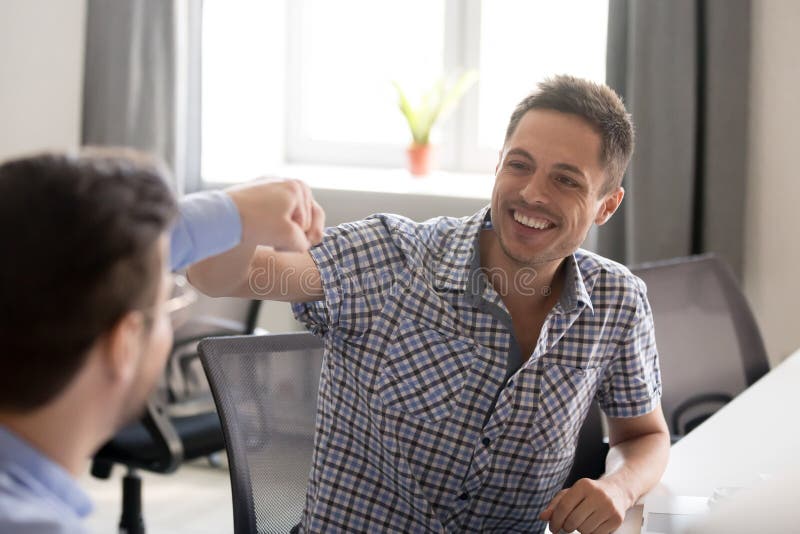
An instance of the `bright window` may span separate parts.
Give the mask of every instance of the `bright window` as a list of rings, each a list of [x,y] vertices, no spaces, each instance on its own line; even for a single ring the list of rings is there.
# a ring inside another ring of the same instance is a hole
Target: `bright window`
[[[530,92],[539,81],[554,74],[567,73],[601,82],[605,81],[607,14],[607,3],[593,0],[560,1],[501,0],[484,2],[480,30],[480,61],[481,81],[478,106],[478,143],[483,148],[494,148],[502,140],[509,117],[515,105]]]
[[[202,172],[206,181],[225,181],[262,174],[286,164],[314,164],[403,167],[410,137],[391,82],[395,79],[414,94],[433,84],[443,74],[454,76],[467,69],[478,69],[480,78],[449,119],[434,130],[440,168],[455,171],[492,172],[511,110],[543,77],[563,72],[604,82],[608,2],[601,0],[325,0],[205,0],[203,21]]]
[[[306,6],[301,24],[309,30],[301,42],[302,54],[299,69],[300,93],[294,103],[303,120],[301,133],[311,140],[341,143],[357,143],[370,142],[395,145],[404,143],[408,134],[394,106],[385,104],[394,102],[396,98],[393,87],[388,82],[394,78],[419,84],[435,78],[443,70],[443,54],[444,0],[407,0],[391,3],[360,0],[311,0]],[[409,28],[413,28],[413,38],[409,38]],[[418,13],[426,13],[426,17],[419,17]]]

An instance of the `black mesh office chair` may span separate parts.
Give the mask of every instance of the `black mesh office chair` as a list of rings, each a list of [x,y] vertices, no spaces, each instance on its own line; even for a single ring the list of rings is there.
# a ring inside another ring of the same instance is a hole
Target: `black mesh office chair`
[[[746,300],[727,265],[714,255],[702,255],[647,264],[632,268],[632,272],[644,280],[648,289],[648,299],[653,311],[657,344],[660,356],[663,390],[661,403],[674,440],[686,434],[730,400],[769,371],[769,362],[760,332]]]
[[[288,533],[301,519],[312,458],[316,403],[323,353],[321,341],[310,333],[294,333],[205,339],[199,345],[200,357],[207,375],[221,420],[230,470],[233,505],[234,533],[241,534],[273,532]]]
[[[182,310],[183,317],[173,317],[173,324],[177,323],[174,342],[162,387],[149,401],[145,415],[138,421],[123,428],[94,455],[91,468],[92,475],[101,479],[109,478],[115,463],[126,467],[127,472],[122,481],[123,499],[120,526],[128,534],[141,534],[145,532],[141,501],[142,483],[138,473],[139,469],[164,474],[174,472],[183,461],[213,456],[224,448],[224,439],[214,404],[206,385],[193,380],[190,366],[197,358],[197,345],[200,339],[210,336],[251,334],[255,331],[260,301],[230,300],[225,313],[242,315],[242,321],[229,317],[217,317],[194,309],[193,299]]]

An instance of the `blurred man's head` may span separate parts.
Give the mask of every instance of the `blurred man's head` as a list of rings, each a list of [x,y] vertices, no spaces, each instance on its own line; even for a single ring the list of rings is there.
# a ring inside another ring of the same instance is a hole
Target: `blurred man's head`
[[[93,365],[91,383],[105,381],[115,397],[116,413],[109,416],[117,427],[139,412],[164,363],[171,343],[171,327],[165,305],[169,287],[167,231],[176,213],[176,204],[158,166],[141,156],[127,152],[95,151],[78,155],[46,154],[5,162],[0,168],[0,323],[0,364],[0,412],[21,415],[37,411],[53,402],[80,381],[87,366]]]

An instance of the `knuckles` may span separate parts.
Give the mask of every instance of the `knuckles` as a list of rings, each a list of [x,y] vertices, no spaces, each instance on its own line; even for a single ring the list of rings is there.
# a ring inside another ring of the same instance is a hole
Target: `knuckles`
[[[625,511],[620,509],[616,504],[612,496],[604,490],[602,483],[588,478],[578,479],[568,491],[577,493],[590,501],[594,510],[602,510],[605,518],[613,529],[617,528],[623,523],[625,516]],[[571,518],[567,517],[563,523],[556,521],[551,521],[551,530],[557,532],[559,531],[552,528],[561,529],[567,532],[571,532],[580,529],[581,525]],[[563,501],[558,504],[563,507]]]

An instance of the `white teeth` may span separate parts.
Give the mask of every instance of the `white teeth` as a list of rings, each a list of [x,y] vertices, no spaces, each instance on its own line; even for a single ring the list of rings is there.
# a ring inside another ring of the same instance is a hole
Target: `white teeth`
[[[542,219],[531,218],[514,211],[513,217],[519,223],[531,228],[543,230],[549,228],[553,225],[549,221]]]

